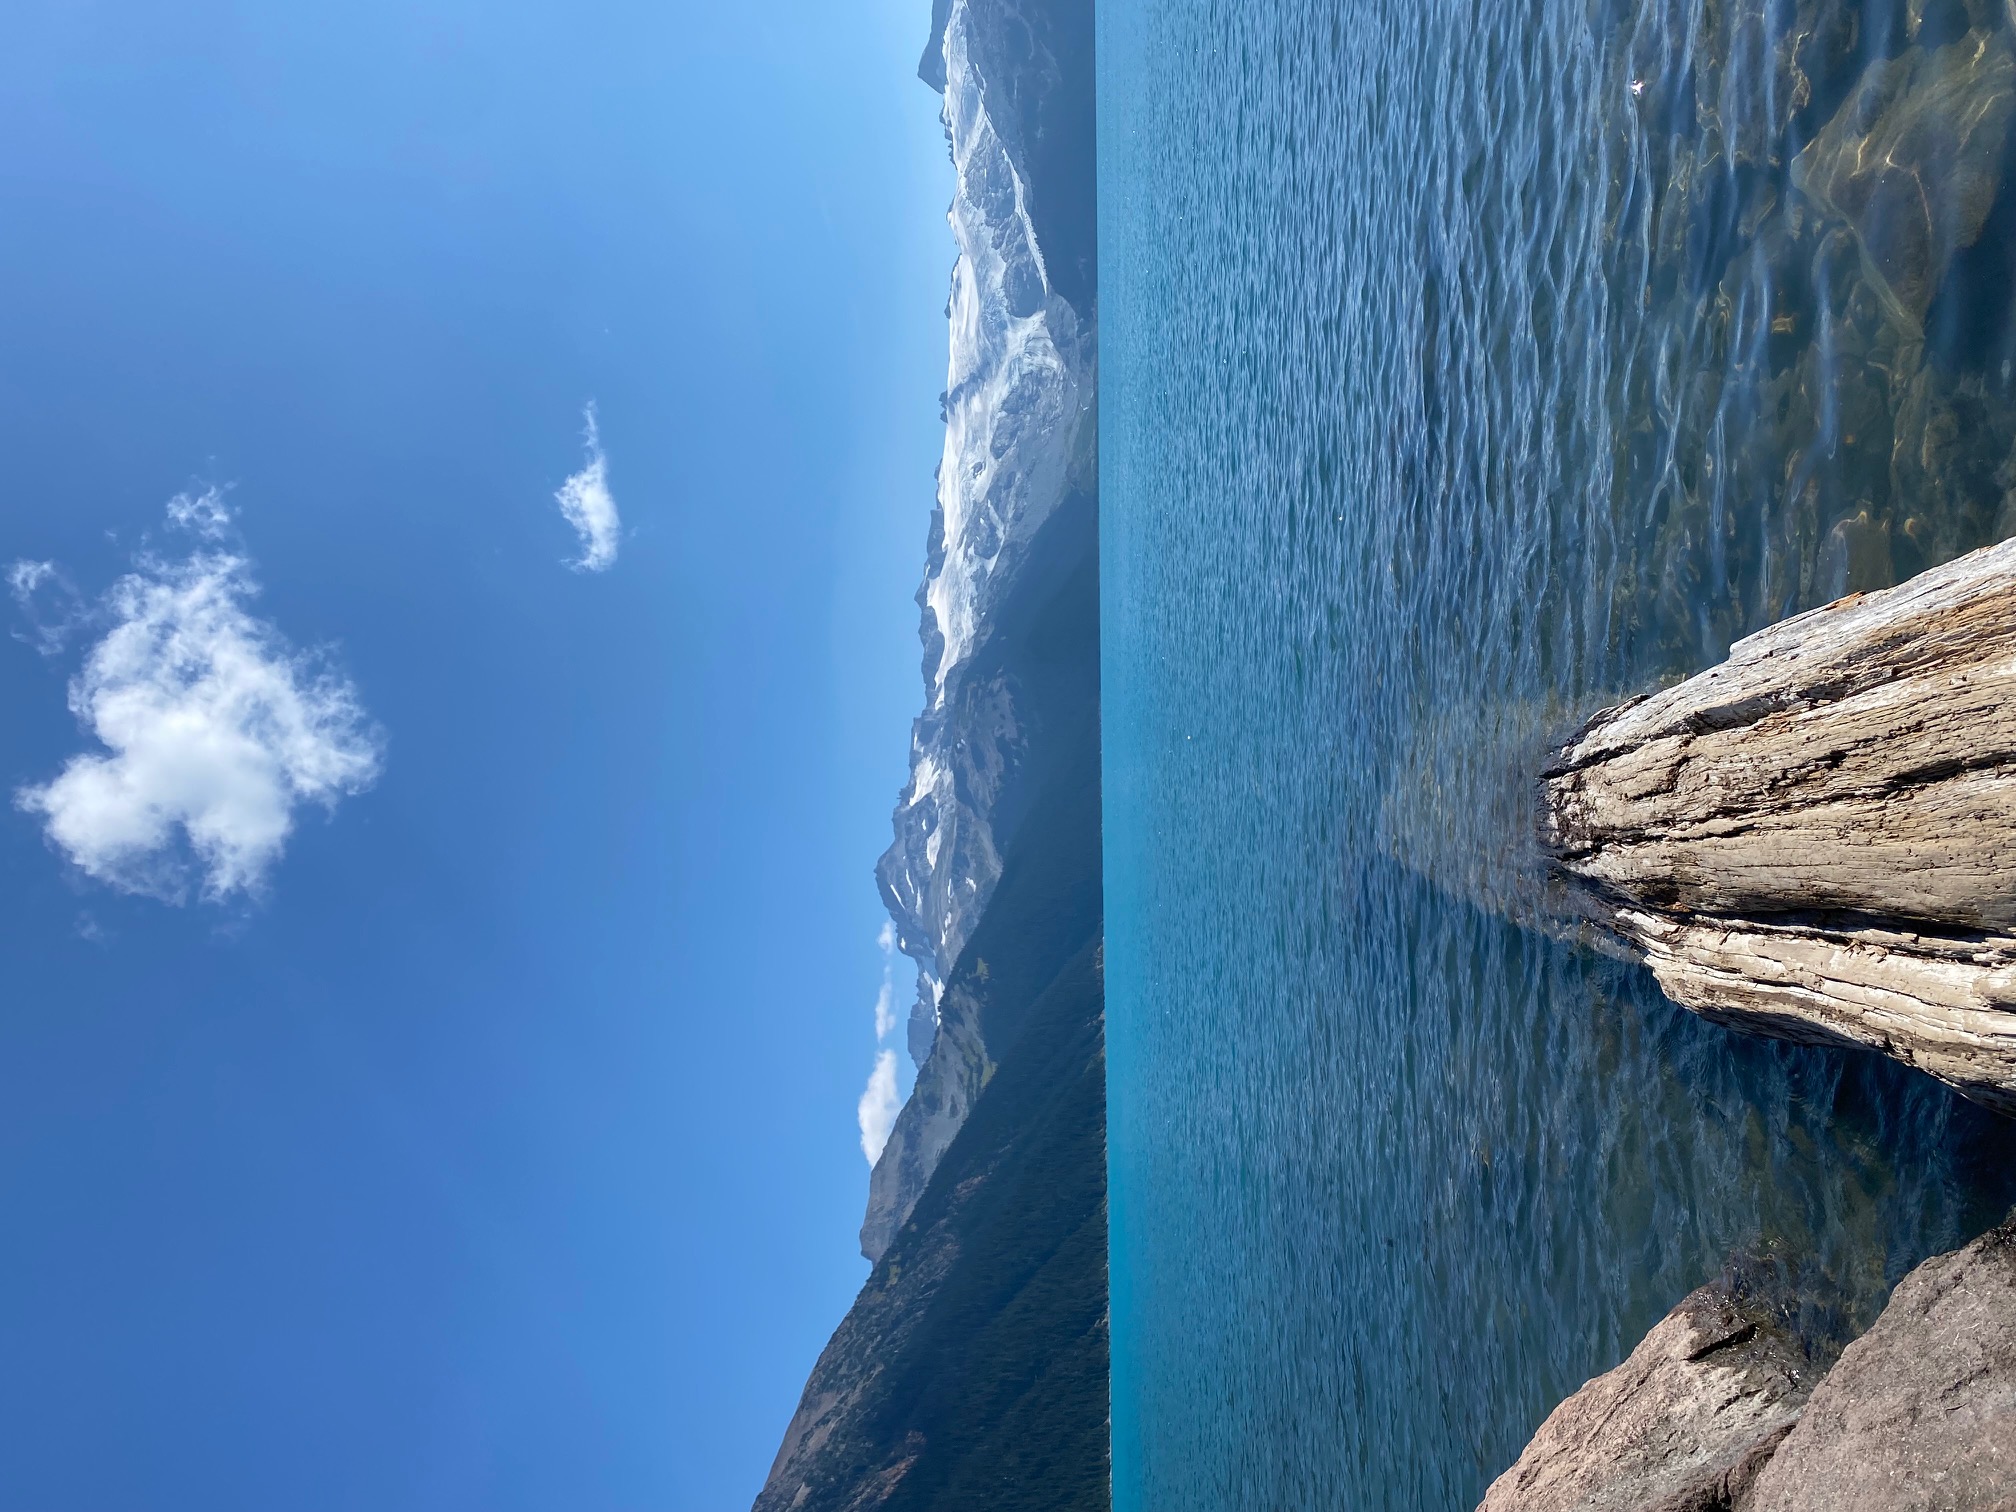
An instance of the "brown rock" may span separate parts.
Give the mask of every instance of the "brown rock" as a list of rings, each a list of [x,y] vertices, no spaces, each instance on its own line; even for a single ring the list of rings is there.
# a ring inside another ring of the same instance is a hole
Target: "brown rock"
[[[2016,1512],[2016,1218],[1963,1250],[1926,1262],[1902,1281],[1878,1322],[1848,1349],[1814,1391],[1802,1418],[1738,1504],[1741,1512]]]
[[[1793,181],[1808,197],[1855,229],[1872,282],[1893,314],[1911,329],[1919,328],[1952,254],[1979,238],[1997,190],[2000,158],[2016,100],[2016,62],[2002,33],[1984,29],[1936,49],[1910,49],[1898,58],[1872,63],[1851,98],[1793,164]]]
[[[1620,1367],[1590,1382],[1555,1409],[1516,1463],[1489,1488],[1479,1512],[1712,1512],[1729,1507],[1795,1423],[1811,1386],[1804,1348],[1777,1324],[1767,1309],[1740,1298],[1720,1283],[1693,1292],[1653,1330]]]

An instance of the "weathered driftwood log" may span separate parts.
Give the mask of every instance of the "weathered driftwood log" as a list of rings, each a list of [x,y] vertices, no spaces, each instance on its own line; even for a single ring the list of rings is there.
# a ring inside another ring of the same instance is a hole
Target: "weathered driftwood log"
[[[1662,692],[1601,712],[1558,752],[1542,779],[1542,841],[1602,925],[1642,955],[1672,999],[1729,1026],[1806,1042],[1849,1042],[1880,1049],[2009,1114],[2016,1114],[2016,540],[1976,552],[1886,591],[1853,596],[1740,641],[1724,664]]]

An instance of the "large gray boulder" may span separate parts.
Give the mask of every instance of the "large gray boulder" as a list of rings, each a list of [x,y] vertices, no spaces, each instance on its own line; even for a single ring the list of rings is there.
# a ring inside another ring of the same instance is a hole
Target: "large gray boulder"
[[[2016,1512],[2016,1218],[1964,1249],[1926,1262],[1903,1280],[1877,1323],[1848,1349],[1814,1391],[1803,1415],[1738,1507],[1743,1512]]]
[[[1586,1385],[1554,1410],[1517,1462],[1489,1488],[1481,1512],[1701,1512],[1728,1507],[1795,1424],[1812,1386],[1804,1348],[1765,1308],[1718,1283],[1693,1292],[1653,1330],[1622,1365]]]
[[[2016,1512],[2016,1214],[2008,1222],[1960,1251],[1928,1261],[1903,1279],[1877,1323],[1822,1374],[1809,1367],[1806,1346],[1778,1322],[1782,1309],[1713,1284],[1688,1296],[1618,1368],[1590,1382],[1556,1409],[1512,1468],[1490,1486],[1480,1512]]]

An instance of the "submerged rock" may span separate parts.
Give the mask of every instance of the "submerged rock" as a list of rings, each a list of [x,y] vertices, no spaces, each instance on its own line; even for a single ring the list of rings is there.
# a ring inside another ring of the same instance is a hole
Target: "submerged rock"
[[[2016,57],[2000,31],[1972,31],[1943,47],[1910,49],[1898,57],[1873,63],[1844,106],[1792,165],[1796,187],[1855,229],[1872,281],[1893,314],[1913,329],[1920,328],[1952,255],[1979,238],[1999,186],[2002,156],[2016,97]]]
[[[2005,1512],[2016,1507],[2016,1217],[1964,1249],[1927,1262],[1904,1279],[1876,1324],[1847,1350],[1814,1391],[1797,1426],[1766,1465],[1736,1512]]]
[[[1741,635],[1850,591],[1879,589],[2010,534],[2016,515],[2016,27],[2003,0],[1734,0],[1727,4],[1639,6],[1618,51],[1609,156],[1619,164],[1606,231],[1619,245],[1615,340],[1655,356],[1618,367],[1617,411],[1633,418],[1617,450],[1611,505],[1622,526],[1648,536],[1639,568],[1617,579],[1618,612],[1646,657],[1689,670],[1721,656]]]
[[[1727,1507],[1745,1491],[1796,1422],[1812,1388],[1806,1350],[1769,1309],[1720,1282],[1693,1292],[1656,1327],[1620,1367],[1592,1381],[1556,1408],[1517,1462],[1489,1488],[1481,1512],[1702,1512]]]

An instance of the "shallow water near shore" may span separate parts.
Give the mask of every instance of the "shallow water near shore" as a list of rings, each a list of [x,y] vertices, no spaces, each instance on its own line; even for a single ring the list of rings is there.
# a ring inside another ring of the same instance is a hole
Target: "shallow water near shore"
[[[1720,1031],[1665,1002],[1647,975],[1538,930],[1527,827],[1533,754],[1597,705],[1712,665],[1738,636],[1850,590],[1879,587],[2015,531],[2016,40],[2002,4],[1426,4],[1343,11],[1331,3],[1108,0],[1101,7],[1102,472],[1115,1506],[1134,1509],[1470,1508],[1558,1399],[1623,1356],[1661,1314],[1740,1251],[1779,1256],[1809,1287],[1823,1328],[1865,1327],[1906,1269],[1984,1229],[2016,1203],[2016,1128],[1875,1056],[1785,1047]]]

